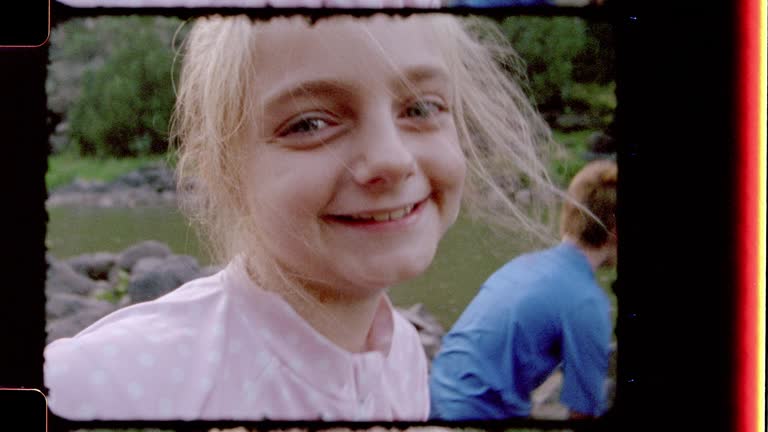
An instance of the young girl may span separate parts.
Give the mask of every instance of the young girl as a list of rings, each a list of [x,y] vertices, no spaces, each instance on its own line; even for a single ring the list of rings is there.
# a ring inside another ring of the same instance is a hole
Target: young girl
[[[394,311],[386,295],[387,288],[421,274],[431,263],[440,239],[457,217],[463,196],[467,209],[508,227],[523,225],[524,232],[549,239],[547,227],[533,222],[555,196],[541,160],[550,142],[547,129],[508,72],[517,62],[497,32],[483,23],[433,14],[402,18],[379,15],[367,18],[331,17],[312,24],[300,16],[255,23],[244,17],[200,19],[187,38],[173,130],[179,146],[178,174],[187,213],[197,223],[226,269],[210,277],[192,281],[160,299],[119,310],[71,338],[56,340],[46,350],[45,374],[53,413],[72,419],[154,419],[427,420],[429,404],[426,357],[415,329]],[[525,182],[537,198],[537,207],[516,205],[506,188],[511,179]]]

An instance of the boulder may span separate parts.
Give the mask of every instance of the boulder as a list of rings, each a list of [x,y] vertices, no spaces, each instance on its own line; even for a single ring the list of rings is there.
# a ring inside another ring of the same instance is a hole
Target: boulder
[[[161,263],[155,263],[152,268],[142,273],[132,275],[127,290],[131,303],[137,303],[152,300],[170,292],[177,288],[181,285],[197,277],[200,271],[197,261],[194,257],[183,255],[172,255],[163,260]]]
[[[410,322],[418,331],[427,356],[431,360],[438,353],[445,330],[436,318],[427,312],[422,304],[418,303],[408,308],[397,308],[398,312]]]
[[[99,285],[94,281],[89,278],[78,273],[70,267],[67,263],[59,261],[51,260],[49,264],[46,281],[46,291],[49,295],[53,293],[65,293],[83,295],[88,295],[98,289]]]
[[[148,257],[155,257],[164,258],[168,256],[172,253],[169,247],[163,243],[153,240],[149,240],[137,244],[126,249],[121,253],[117,261],[117,268],[132,272],[133,267],[140,259]]]
[[[61,318],[48,320],[46,328],[47,334],[47,343],[63,337],[71,337],[111,312],[112,310],[107,311],[107,308],[93,307],[85,307],[77,312]]]
[[[202,267],[198,273],[197,278],[201,278],[211,276],[223,270],[224,266],[216,265],[209,265],[211,266]]]
[[[139,276],[157,268],[163,264],[167,258],[156,257],[151,255],[150,257],[142,258],[137,261],[132,268],[131,277],[136,278]]]
[[[128,188],[134,188],[143,186],[145,182],[144,176],[138,171],[133,171],[119,177],[109,184],[113,189]]]
[[[110,272],[117,260],[117,255],[105,252],[99,252],[97,253],[80,255],[66,260],[65,261],[73,270],[82,275],[92,279],[103,280],[107,280]]]
[[[47,296],[46,303],[46,316],[49,321],[73,315],[85,309],[92,309],[95,315],[103,316],[116,310],[116,306],[109,302],[79,295],[59,292],[54,292]]]
[[[176,183],[172,171],[162,164],[146,165],[138,170],[143,177],[146,185],[150,187],[157,192],[175,191]]]

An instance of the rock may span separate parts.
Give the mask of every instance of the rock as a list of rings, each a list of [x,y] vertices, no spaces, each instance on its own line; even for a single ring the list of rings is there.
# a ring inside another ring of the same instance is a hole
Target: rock
[[[149,240],[137,244],[126,249],[121,253],[117,261],[117,267],[127,271],[132,271],[133,266],[142,258],[151,257],[157,257],[164,258],[168,256],[172,253],[168,246],[160,242],[153,240]]]
[[[54,261],[49,263],[46,281],[46,293],[50,294],[55,293],[65,293],[83,295],[88,295],[97,290],[100,286],[89,278],[78,273],[70,267],[66,262]]]
[[[174,255],[167,258],[161,263],[157,263],[148,271],[132,276],[127,288],[127,291],[132,303],[137,303],[152,300],[170,292],[174,290],[184,283],[196,278],[200,271],[198,264],[196,259],[190,256],[182,255]]]
[[[94,316],[97,315],[103,316],[116,310],[116,306],[109,302],[79,295],[58,292],[47,295],[46,306],[46,316],[49,321],[73,315],[85,309],[92,309]]]
[[[72,269],[82,275],[92,279],[103,280],[107,280],[111,269],[115,265],[117,258],[116,254],[102,252],[81,255],[65,260],[65,262],[70,265]]]
[[[212,266],[208,266],[201,268],[196,277],[197,278],[201,278],[211,276],[217,273],[222,270],[225,266],[210,265]]]
[[[150,165],[140,168],[139,171],[144,178],[146,185],[147,185],[157,192],[174,191],[176,186],[176,183],[172,172],[165,165],[161,165],[153,164],[155,165]]]
[[[422,303],[418,303],[406,309],[402,308],[398,308],[398,311],[415,326],[418,330],[433,334],[443,334],[445,331],[436,318],[427,312]]]
[[[86,307],[71,315],[61,318],[49,320],[46,327],[47,333],[47,343],[63,337],[69,337],[73,336],[106,315],[112,311],[106,311],[106,308],[90,307]]]
[[[423,346],[428,359],[432,360],[436,356],[440,349],[442,340],[442,335],[431,334],[422,332],[419,333],[421,342]]]
[[[142,186],[145,184],[145,180],[143,176],[137,171],[132,171],[114,180],[111,184],[112,187],[116,189],[121,188],[133,188]]]
[[[402,308],[397,308],[398,312],[414,325],[418,332],[427,355],[428,359],[432,360],[439,350],[441,345],[442,336],[445,334],[445,330],[436,318],[427,312],[420,302],[406,309]]]
[[[134,278],[153,270],[164,263],[165,258],[150,256],[151,257],[142,258],[137,261],[132,268],[131,277]]]
[[[153,163],[119,177],[110,183],[86,181],[78,178],[73,183],[57,188],[50,196],[46,204],[50,206],[71,205],[86,205],[104,207],[133,207],[142,205],[175,204],[176,198],[176,186],[173,172],[163,163]]]

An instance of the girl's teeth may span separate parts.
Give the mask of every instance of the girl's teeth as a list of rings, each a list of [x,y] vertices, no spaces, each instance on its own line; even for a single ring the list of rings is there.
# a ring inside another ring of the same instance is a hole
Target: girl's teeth
[[[392,220],[396,220],[402,218],[410,213],[413,209],[414,205],[410,205],[401,209],[390,212],[385,212],[372,214],[368,213],[363,213],[350,216],[355,219],[362,220],[374,220],[377,222],[384,222]]]

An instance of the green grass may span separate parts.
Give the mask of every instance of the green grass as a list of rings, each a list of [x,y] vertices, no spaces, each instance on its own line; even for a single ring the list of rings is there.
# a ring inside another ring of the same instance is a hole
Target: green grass
[[[564,132],[553,130],[553,138],[565,148],[568,154],[568,158],[564,160],[555,160],[551,162],[550,168],[555,182],[559,186],[565,188],[573,177],[587,162],[582,157],[588,149],[587,140],[596,130],[584,130],[572,132]]]
[[[91,181],[96,180],[107,182],[150,163],[165,161],[166,157],[161,155],[119,159],[113,158],[86,158],[70,153],[51,155],[48,160],[48,169],[45,179],[49,192],[60,186],[71,183],[78,178]]]

